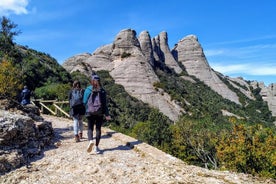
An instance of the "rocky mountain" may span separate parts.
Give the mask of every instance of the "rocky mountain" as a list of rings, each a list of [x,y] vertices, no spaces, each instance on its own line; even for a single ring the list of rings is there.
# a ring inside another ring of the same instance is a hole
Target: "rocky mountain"
[[[158,109],[172,120],[176,121],[181,114],[187,112],[179,106],[177,101],[171,99],[170,95],[161,90],[153,86],[160,81],[155,72],[155,68],[160,68],[176,74],[186,80],[193,81],[194,77],[200,80],[224,98],[229,100],[237,104],[242,104],[237,92],[244,94],[247,98],[255,100],[251,89],[261,88],[263,99],[267,101],[270,109],[275,117],[276,111],[275,107],[276,102],[275,89],[273,89],[273,83],[270,87],[266,87],[260,83],[256,82],[250,83],[240,78],[229,78],[212,69],[208,63],[198,39],[195,35],[189,35],[180,40],[171,51],[168,44],[168,37],[166,32],[162,32],[158,35],[152,38],[148,32],[143,30],[137,38],[136,31],[130,29],[126,29],[119,32],[112,43],[98,48],[92,54],[86,53],[73,56],[67,59],[62,66],[69,72],[78,71],[90,75],[92,71],[107,70],[114,79],[116,83],[123,85],[125,89],[129,94]]]
[[[265,86],[263,82],[257,82],[255,81],[251,83],[254,88],[260,87],[261,88],[261,92],[260,92],[263,99],[263,100],[267,102],[270,110],[272,111],[272,115],[275,116],[276,116],[276,83],[273,83],[268,86]]]

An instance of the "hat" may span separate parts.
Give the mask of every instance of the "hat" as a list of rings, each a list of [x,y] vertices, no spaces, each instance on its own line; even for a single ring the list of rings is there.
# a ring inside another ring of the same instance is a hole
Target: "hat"
[[[94,76],[92,73],[91,78],[93,80],[100,80],[100,77],[98,75],[94,74]]]

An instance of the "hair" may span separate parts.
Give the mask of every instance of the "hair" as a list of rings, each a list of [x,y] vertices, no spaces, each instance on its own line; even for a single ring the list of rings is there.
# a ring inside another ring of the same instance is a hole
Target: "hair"
[[[81,88],[81,86],[80,81],[76,80],[73,82],[73,88]]]

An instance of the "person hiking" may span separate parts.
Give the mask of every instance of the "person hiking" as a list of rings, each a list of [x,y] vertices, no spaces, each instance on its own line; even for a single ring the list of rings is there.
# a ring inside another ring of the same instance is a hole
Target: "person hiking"
[[[20,95],[21,101],[21,105],[25,105],[30,104],[31,91],[29,90],[27,86],[24,86],[24,87]]]
[[[94,152],[97,154],[101,153],[100,152],[99,145],[101,137],[101,128],[105,117],[106,121],[111,120],[108,109],[107,105],[106,96],[106,92],[102,87],[99,76],[95,74],[91,75],[90,83],[91,85],[86,88],[84,94],[83,103],[85,104],[86,110],[86,115],[88,122],[88,132],[87,132],[89,143],[87,148],[87,152],[91,152],[94,145]],[[94,125],[96,128],[96,142],[94,143],[93,139],[93,135]]]
[[[73,82],[72,88],[69,92],[69,96],[70,110],[69,114],[73,119],[73,129],[75,137],[75,141],[78,142],[83,138],[83,116],[85,113],[85,107],[82,100],[83,100],[84,91],[81,87],[81,85],[79,81],[77,80]]]

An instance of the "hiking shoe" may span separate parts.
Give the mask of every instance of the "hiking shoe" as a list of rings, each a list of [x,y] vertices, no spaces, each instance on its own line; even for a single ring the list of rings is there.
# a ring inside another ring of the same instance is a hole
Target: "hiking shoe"
[[[79,138],[82,139],[83,139],[83,134],[81,133],[79,133]]]
[[[92,142],[90,142],[87,148],[87,151],[88,153],[91,152],[94,145],[94,143]]]
[[[94,148],[94,152],[97,154],[101,153],[100,152],[100,150],[98,146],[95,146]]]
[[[80,139],[78,135],[75,135],[75,142],[80,142]]]

